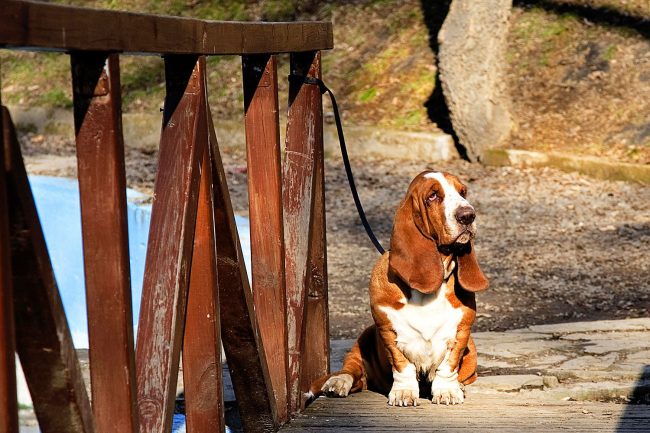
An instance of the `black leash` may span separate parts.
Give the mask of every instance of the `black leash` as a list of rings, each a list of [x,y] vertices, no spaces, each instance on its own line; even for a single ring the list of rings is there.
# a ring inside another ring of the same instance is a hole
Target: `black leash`
[[[344,165],[349,185],[359,216],[368,236],[379,253],[384,254],[385,250],[380,243],[374,234],[372,229],[367,219],[364,211],[356,188],[348,155],[339,111],[335,96],[330,89],[326,86],[322,80],[314,77],[308,77],[290,74],[288,78],[290,83],[303,83],[307,84],[318,85],[322,94],[328,93],[332,104],[337,131]]]

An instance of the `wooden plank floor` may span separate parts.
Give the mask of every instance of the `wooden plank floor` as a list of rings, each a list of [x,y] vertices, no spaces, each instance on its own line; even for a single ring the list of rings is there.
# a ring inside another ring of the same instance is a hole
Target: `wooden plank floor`
[[[385,396],[370,392],[362,392],[346,398],[337,399],[320,397],[307,410],[281,429],[283,433],[298,432],[432,432],[440,431],[451,432],[488,432],[526,432],[530,431],[549,432],[650,432],[650,405],[627,405],[610,403],[554,401],[541,401],[519,395],[499,394],[470,394],[462,406],[438,406],[421,399],[421,406],[408,408],[387,406]]]

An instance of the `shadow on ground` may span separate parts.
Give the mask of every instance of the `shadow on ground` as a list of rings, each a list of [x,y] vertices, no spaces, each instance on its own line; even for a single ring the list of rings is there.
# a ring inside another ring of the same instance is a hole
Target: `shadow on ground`
[[[645,414],[645,418],[647,418],[647,414],[650,409],[650,365],[646,365],[642,374],[637,383],[633,393],[620,419],[616,431],[621,433],[630,431],[636,428],[638,428],[644,417],[641,415]]]
[[[555,13],[559,15],[564,14],[571,14],[576,15],[592,23],[604,26],[629,28],[645,38],[650,38],[650,21],[647,17],[635,16],[623,12],[611,6],[594,6],[575,4],[554,0],[514,0],[513,5],[517,7],[527,8],[532,7],[539,7],[547,11]]]

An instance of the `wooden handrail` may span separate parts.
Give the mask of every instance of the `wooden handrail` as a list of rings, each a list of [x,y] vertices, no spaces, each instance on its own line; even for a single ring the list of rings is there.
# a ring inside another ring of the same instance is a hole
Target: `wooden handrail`
[[[333,49],[332,23],[328,22],[285,22],[279,23],[213,21],[127,12],[74,7],[20,0],[3,0],[0,9],[0,47],[35,50],[62,51],[101,51],[133,53],[216,55],[300,52]]]

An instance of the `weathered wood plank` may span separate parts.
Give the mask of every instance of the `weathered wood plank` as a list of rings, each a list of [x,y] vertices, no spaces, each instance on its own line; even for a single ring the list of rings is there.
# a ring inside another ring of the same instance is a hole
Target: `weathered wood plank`
[[[18,433],[18,412],[16,391],[15,338],[13,307],[13,290],[11,274],[11,257],[9,231],[9,221],[4,158],[5,150],[4,134],[0,134],[0,432],[13,433]],[[3,128],[2,125],[4,116],[0,116],[0,132]]]
[[[278,105],[277,70],[275,57],[267,55],[242,57],[248,170],[248,182],[253,293],[256,312],[270,373],[277,413],[276,421],[281,423],[287,420],[287,370],[286,307],[284,261],[284,242],[282,210],[282,194]]]
[[[88,321],[90,370],[95,422],[98,431],[136,432],[138,428],[136,400],[136,389],[128,239],[124,146],[122,136],[119,58],[116,54],[96,53],[72,53],[71,58],[75,123],[83,241]]]
[[[275,430],[273,417],[275,401],[272,397],[271,383],[262,342],[255,314],[253,296],[249,285],[225,175],[212,120],[208,111],[210,130],[210,146],[212,151],[211,166],[214,185],[214,214],[216,231],[218,283],[222,341],[228,362],[229,370],[243,426],[246,432],[271,432]]]
[[[317,96],[312,93],[312,98],[319,98],[314,107],[314,111],[320,130],[315,136],[316,140],[314,148],[314,199],[312,220],[309,237],[310,241],[310,252],[308,264],[307,301],[303,330],[303,355],[301,375],[301,390],[306,391],[313,380],[329,372],[329,322],[328,299],[327,270],[327,254],[325,204],[324,150],[322,130],[322,96]],[[320,53],[312,61],[309,74],[322,79],[321,71]]]
[[[303,345],[305,322],[306,301],[312,274],[312,254],[321,254],[312,251],[312,227],[315,223],[323,230],[322,214],[317,222],[314,217],[316,170],[322,163],[323,128],[322,113],[322,97],[318,86],[291,81],[289,91],[289,101],[283,181],[284,230],[286,253],[285,257],[287,298],[288,379],[289,411],[293,414],[301,409],[303,394],[300,386],[302,365],[308,356],[318,356],[308,354]],[[293,75],[320,78],[320,55],[315,52],[291,54],[290,70]],[[308,341],[319,340],[323,335],[310,335]],[[311,331],[319,334],[321,329],[312,326]],[[309,348],[327,352],[327,347]],[[315,236],[323,236],[316,230]],[[322,248],[324,244],[318,243],[317,247]]]
[[[307,285],[308,289],[303,330],[301,381],[300,390],[306,393],[312,381],[328,373],[330,364],[328,291],[327,268],[327,255],[325,203],[324,158],[322,136],[314,154],[315,161],[314,184],[314,198],[313,213],[310,236],[310,252],[308,264]]]
[[[167,88],[160,145],[158,172],[156,179],[146,260],[136,351],[136,365],[138,388],[138,405],[140,417],[140,431],[162,433],[170,430],[172,420],[180,353],[183,335],[189,275],[196,217],[201,157],[206,144],[204,132],[207,128],[205,77],[205,59],[192,56],[166,56],[165,63]]]
[[[135,13],[74,7],[19,0],[3,0],[0,10],[0,46],[66,51],[73,50],[85,50],[139,53],[193,54],[200,55],[273,53],[331,49],[333,45],[332,23],[326,22],[261,23],[257,22],[224,22],[165,16],[148,15]]]
[[[203,153],[197,216],[194,241],[183,348],[183,372],[186,409],[187,431],[193,433],[225,432],[222,373],[218,283],[215,243],[214,209],[212,187],[213,183],[210,158],[211,150],[207,145]],[[202,132],[208,141],[208,129],[206,124],[206,129]]]
[[[5,145],[5,164],[3,173],[6,177],[12,253],[12,272],[14,292],[14,309],[16,340],[16,347],[28,384],[41,431],[45,433],[83,432],[88,433],[95,431],[91,409],[53,272],[47,249],[28,181],[15,131],[8,111],[3,106],[3,138]]]
[[[282,432],[329,432],[352,431],[383,432],[408,431],[417,432],[448,431],[514,432],[529,431],[557,432],[564,431],[597,432],[621,432],[644,431],[650,421],[650,411],[647,405],[627,405],[591,402],[573,402],[541,400],[519,394],[509,395],[502,393],[492,395],[470,393],[463,405],[453,406],[434,405],[423,399],[419,407],[387,407],[385,396],[367,391],[339,399],[318,398],[307,410],[281,429]]]

